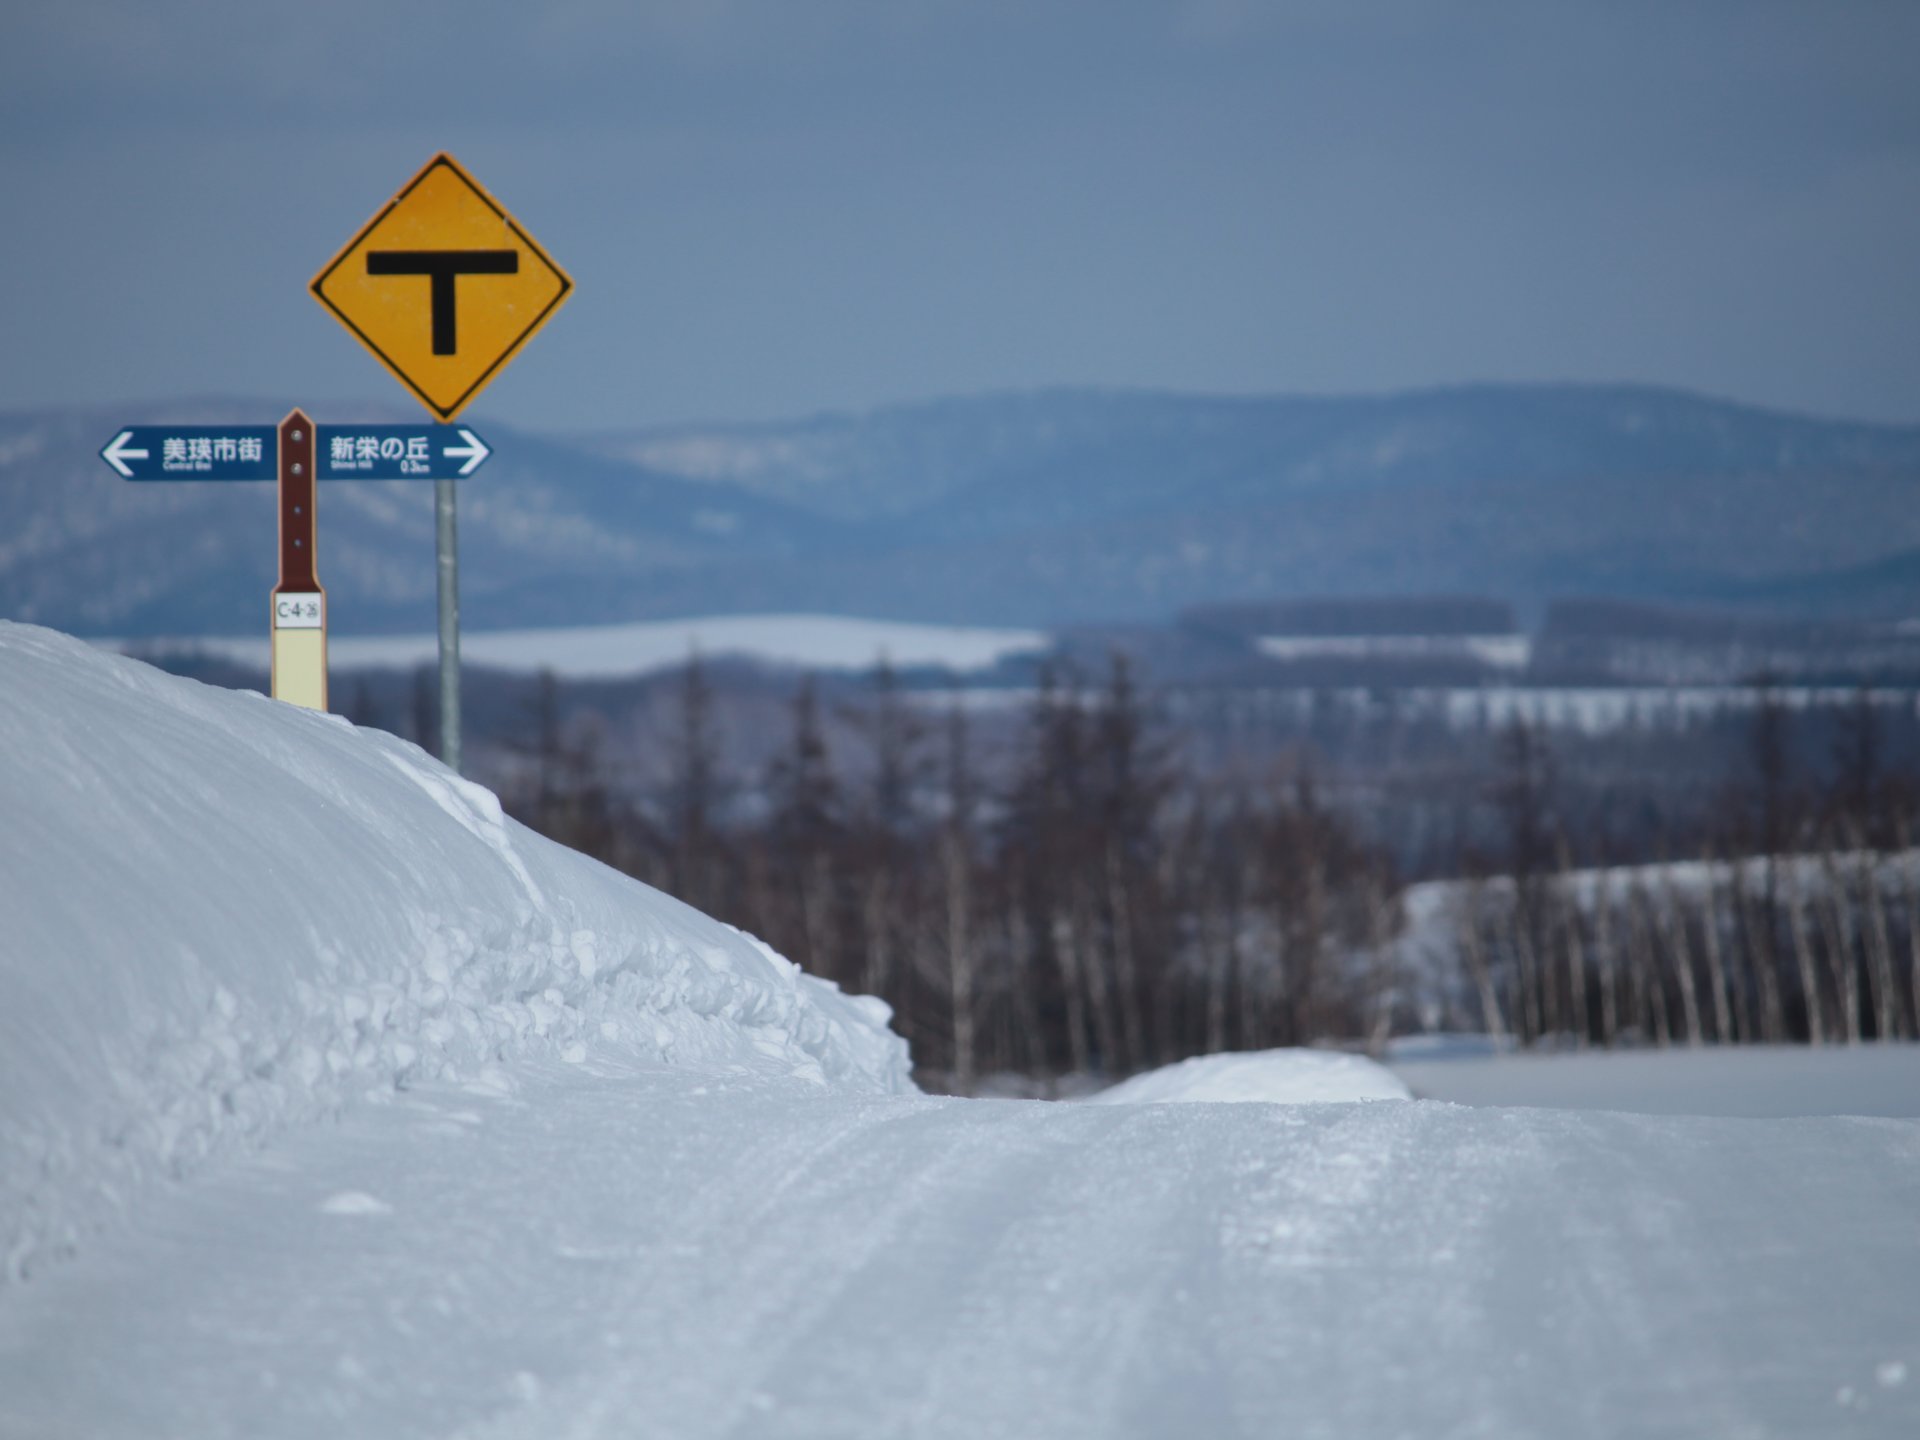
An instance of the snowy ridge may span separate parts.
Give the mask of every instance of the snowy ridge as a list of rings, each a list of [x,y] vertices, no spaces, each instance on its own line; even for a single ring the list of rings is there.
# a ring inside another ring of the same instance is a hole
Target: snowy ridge
[[[860,671],[885,661],[897,667],[934,667],[964,673],[991,669],[1009,656],[1045,651],[1052,641],[1045,632],[882,621],[833,614],[712,615],[676,620],[511,630],[473,630],[462,637],[463,661],[478,667],[525,673],[547,670],[572,680],[617,679],[681,668],[693,654],[708,660],[731,658],[795,669]],[[438,652],[435,634],[331,638],[330,658],[336,669],[408,669],[433,662]],[[202,654],[262,669],[269,663],[269,639],[261,636],[95,641],[137,655]]]
[[[0,990],[0,1264],[16,1280],[132,1208],[157,1177],[183,1178],[207,1159],[430,1079],[510,1094],[524,1065],[676,1066],[863,1094],[911,1091],[905,1044],[887,1029],[887,1007],[804,975],[765,945],[517,825],[489,792],[453,775],[412,745],[328,716],[187,682],[43,629],[0,621]]]

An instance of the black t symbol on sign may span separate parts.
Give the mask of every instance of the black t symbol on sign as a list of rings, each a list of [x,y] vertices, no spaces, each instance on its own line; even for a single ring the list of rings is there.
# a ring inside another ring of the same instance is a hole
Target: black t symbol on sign
[[[425,275],[431,279],[432,352],[437,356],[457,354],[456,302],[455,277],[464,274],[506,275],[518,273],[518,252],[514,250],[451,250],[443,251],[369,251],[366,257],[369,276]]]

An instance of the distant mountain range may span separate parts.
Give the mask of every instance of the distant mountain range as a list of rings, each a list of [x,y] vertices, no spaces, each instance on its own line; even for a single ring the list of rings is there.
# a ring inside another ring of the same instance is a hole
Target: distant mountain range
[[[773,424],[680,426],[576,437],[535,436],[473,417],[496,455],[461,492],[463,620],[474,628],[597,623],[701,614],[807,611],[950,623],[1052,626],[1160,620],[1187,606],[1308,595],[1475,593],[1531,604],[1569,594],[1863,617],[1920,615],[1920,428],[1819,421],[1644,386],[1485,386],[1363,398],[1223,398],[1064,389],[949,400]],[[143,421],[270,422],[288,406],[227,400],[0,414],[0,615],[88,634],[234,634],[258,628],[273,579],[274,520],[270,485],[121,482],[96,456],[119,426]],[[339,482],[322,488],[320,563],[338,628],[362,634],[428,629],[434,617],[430,486]],[[366,407],[320,421],[415,417]]]

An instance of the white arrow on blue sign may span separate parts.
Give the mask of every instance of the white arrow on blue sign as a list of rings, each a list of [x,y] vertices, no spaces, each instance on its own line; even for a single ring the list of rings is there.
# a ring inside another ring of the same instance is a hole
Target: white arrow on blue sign
[[[319,479],[455,479],[470,476],[493,452],[469,427],[445,425],[320,425],[316,427],[318,446],[316,464]]]
[[[257,481],[277,478],[277,434],[275,426],[133,426],[120,430],[99,454],[124,479],[136,481],[181,480]],[[469,427],[447,425],[322,425],[316,426],[316,473],[320,480],[460,479],[470,476],[492,454],[490,447]]]
[[[277,431],[273,425],[254,426],[137,426],[120,430],[101,452],[101,457],[126,480],[269,480],[277,475]]]

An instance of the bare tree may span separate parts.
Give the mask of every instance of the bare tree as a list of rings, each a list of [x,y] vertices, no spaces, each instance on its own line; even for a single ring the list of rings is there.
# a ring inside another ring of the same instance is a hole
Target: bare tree
[[[1855,823],[1850,831],[1855,857],[1853,878],[1858,909],[1864,914],[1876,1038],[1883,1042],[1900,1038],[1904,1027],[1893,967],[1892,947],[1879,877],[1881,854],[1867,845],[1863,828]]]
[[[964,713],[956,706],[949,718],[947,753],[947,812],[940,839],[941,868],[947,966],[952,1022],[955,1088],[962,1094],[972,1094],[975,1078],[975,960],[973,934],[974,876],[973,831],[976,800]]]
[[[1022,1068],[1031,1075],[1050,1072],[1049,1050],[1030,971],[1032,945],[1027,921],[1028,904],[1018,852],[1009,858],[1004,907],[1006,937],[1005,950],[1009,972],[1010,999],[1015,1015],[1015,1033],[1021,1037],[1023,1046]]]
[[[1367,875],[1364,885],[1364,902],[1367,920],[1367,936],[1370,964],[1369,987],[1372,992],[1368,1004],[1373,1017],[1367,1033],[1367,1051],[1376,1058],[1384,1054],[1394,1019],[1394,1000],[1399,980],[1393,942],[1397,928],[1397,905],[1387,886],[1378,873]]]
[[[1612,939],[1613,906],[1611,881],[1607,871],[1601,870],[1596,877],[1595,924],[1595,945],[1599,974],[1601,1014],[1600,1032],[1602,1043],[1610,1049],[1615,1045],[1618,1035],[1618,962]]]
[[[840,978],[842,961],[838,948],[838,883],[834,852],[840,836],[839,792],[822,726],[813,678],[805,677],[796,691],[792,711],[792,730],[788,748],[770,767],[767,786],[773,803],[768,832],[792,884],[798,912],[797,934],[803,945],[803,967],[829,978]]]
[[[1543,738],[1535,727],[1516,715],[1502,731],[1500,743],[1500,777],[1496,785],[1496,800],[1506,823],[1509,871],[1515,887],[1513,925],[1519,984],[1519,1024],[1525,1037],[1539,1036],[1548,1022],[1542,992],[1543,977],[1539,964],[1545,879],[1553,862],[1551,795],[1553,784],[1551,759]]]
[[[701,910],[717,909],[722,898],[715,869],[719,845],[715,815],[720,803],[719,741],[714,718],[712,693],[697,648],[690,651],[678,689],[677,719],[668,742],[668,835],[670,847],[670,884],[675,894]]]
[[[1757,837],[1764,860],[1764,904],[1761,910],[1764,924],[1757,938],[1765,953],[1755,961],[1778,970],[1777,920],[1780,900],[1779,858],[1788,848],[1791,832],[1792,808],[1788,713],[1771,675],[1762,675],[1757,683],[1755,702],[1749,733],[1749,760],[1757,803],[1756,825]]]
[[[1864,684],[1857,687],[1852,701],[1838,716],[1832,752],[1835,773],[1834,796],[1837,818],[1864,838],[1855,844],[1884,844],[1884,828],[1880,822],[1883,742],[1881,722],[1870,691]]]
[[[1702,934],[1714,1011],[1716,1041],[1722,1045],[1736,1043],[1736,1036],[1720,927],[1718,865],[1710,847],[1703,856],[1702,864],[1705,880],[1703,899]]]
[[[892,983],[898,956],[907,944],[919,847],[914,843],[915,797],[922,774],[920,750],[925,728],[903,701],[892,665],[883,658],[874,673],[868,706],[848,714],[868,745],[871,761],[870,783],[852,818],[842,863],[850,871],[848,881],[859,896],[863,985],[870,993],[885,994]],[[972,800],[963,713],[956,706],[949,725],[949,764],[960,766],[959,783],[969,790],[963,801],[969,809],[960,824],[970,828]],[[939,872],[947,882],[952,879],[946,856],[949,836],[941,831]],[[970,840],[966,846],[968,870],[972,866]]]
[[[1790,928],[1806,1014],[1809,1045],[1823,1044],[1826,1032],[1823,1020],[1821,994],[1805,919],[1802,877],[1797,877],[1788,901]]]
[[[1485,882],[1476,877],[1466,883],[1457,919],[1461,948],[1467,959],[1469,970],[1479,997],[1483,1025],[1488,1034],[1498,1039],[1507,1035],[1507,1029],[1488,961],[1482,930],[1485,896]]]
[[[1734,907],[1744,936],[1748,972],[1754,982],[1749,991],[1758,1010],[1756,1030],[1762,1041],[1771,1044],[1782,1043],[1787,1037],[1776,952],[1772,945],[1774,926],[1771,919],[1763,919],[1761,913],[1766,899],[1754,895],[1747,882],[1747,865],[1736,861],[1732,868]]]
[[[1650,919],[1652,901],[1637,874],[1630,883],[1626,900],[1629,940],[1629,973],[1637,994],[1642,1035],[1650,1031],[1660,1049],[1670,1047],[1672,1035],[1664,986],[1659,975]]]
[[[1055,909],[1052,918],[1052,942],[1066,1008],[1066,1034],[1070,1066],[1074,1073],[1083,1074],[1092,1070],[1092,1044],[1087,1015],[1086,990],[1081,974],[1080,931],[1073,908],[1068,904]]]
[[[1218,1053],[1228,1049],[1228,1017],[1229,987],[1235,977],[1237,953],[1231,939],[1236,917],[1207,888],[1196,894],[1200,902],[1194,922],[1195,939],[1206,977],[1205,996],[1205,1053]],[[1242,994],[1242,1012],[1251,1007],[1243,985]]]
[[[1908,991],[1916,1035],[1920,1035],[1920,886],[1916,885],[1914,870],[1914,852],[1911,845],[1910,822],[1903,812],[1898,822],[1898,841],[1900,849],[1899,872],[1908,943]]]
[[[1587,964],[1580,906],[1569,847],[1563,834],[1556,837],[1559,876],[1554,895],[1564,953],[1568,1017],[1577,1048],[1586,1049],[1592,1029],[1592,1017],[1587,984]]]
[[[975,1078],[975,961],[972,936],[972,850],[965,833],[950,823],[941,837],[941,845],[946,954],[952,1022],[955,1085],[959,1094],[972,1094]]]
[[[1288,939],[1284,925],[1252,903],[1265,886],[1265,858],[1259,843],[1233,847],[1237,855],[1222,856],[1223,872],[1228,876],[1227,897],[1223,906],[1228,960],[1239,987],[1243,1047],[1256,1051],[1274,1044],[1273,1013],[1275,997],[1286,995],[1289,979]],[[1255,944],[1255,934],[1264,944]]]
[[[883,835],[899,837],[912,822],[915,791],[922,777],[920,751],[927,729],[906,703],[900,691],[898,677],[889,660],[883,657],[873,672],[870,702],[856,717],[872,751],[872,775],[868,805],[869,820]],[[965,715],[956,705],[949,715],[949,747],[953,744],[952,728],[956,723],[964,731]]]
[[[1521,1038],[1524,1043],[1533,1043],[1545,1034],[1541,1001],[1541,966],[1534,948],[1531,928],[1526,919],[1526,910],[1516,885],[1512,903],[1507,912],[1507,928],[1520,982],[1521,1002]]]
[[[1683,902],[1673,881],[1671,867],[1662,865],[1662,908],[1667,939],[1680,992],[1688,1046],[1698,1048],[1703,1042],[1701,1019],[1695,976],[1687,934],[1687,919]]]
[[[1833,848],[1830,829],[1820,853],[1823,900],[1817,907],[1829,962],[1840,1004],[1843,1038],[1848,1045],[1858,1045],[1862,1039],[1859,973],[1847,907],[1847,892]]]

